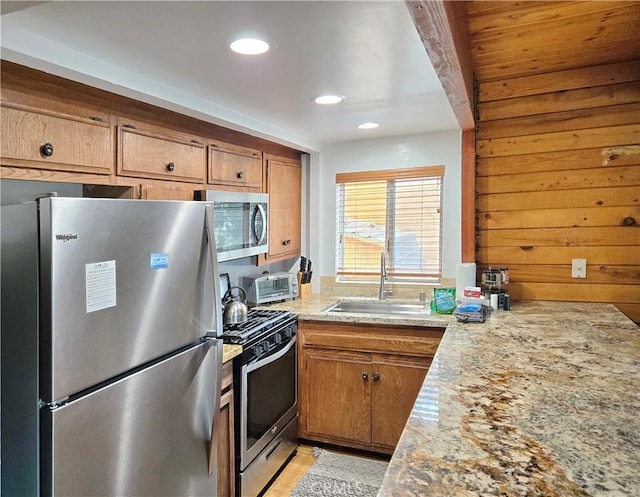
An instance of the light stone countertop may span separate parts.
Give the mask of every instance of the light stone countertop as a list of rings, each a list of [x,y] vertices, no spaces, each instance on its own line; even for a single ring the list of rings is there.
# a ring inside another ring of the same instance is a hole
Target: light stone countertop
[[[424,319],[387,319],[383,317],[351,314],[328,315],[321,310],[339,298],[334,296],[313,295],[309,298],[270,306],[295,311],[301,319],[437,326],[447,326],[444,336],[391,461],[378,497],[441,496],[558,496],[640,496],[640,329],[612,305],[556,302],[514,302],[512,311],[499,311],[491,315],[484,324],[458,324],[452,316],[434,314]]]
[[[242,345],[230,344],[223,344],[223,363],[225,363],[237,356],[241,354],[243,349]]]

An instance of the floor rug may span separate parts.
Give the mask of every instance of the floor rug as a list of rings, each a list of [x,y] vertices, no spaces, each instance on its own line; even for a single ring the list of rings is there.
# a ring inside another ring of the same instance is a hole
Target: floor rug
[[[348,455],[334,453],[323,449],[315,448],[311,451],[317,460],[299,482],[292,492],[290,497],[329,497],[340,496],[375,497],[380,489],[385,472],[389,462]]]

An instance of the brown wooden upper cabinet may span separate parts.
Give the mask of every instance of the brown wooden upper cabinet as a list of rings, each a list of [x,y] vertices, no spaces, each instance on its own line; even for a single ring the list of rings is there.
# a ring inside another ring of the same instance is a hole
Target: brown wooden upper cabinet
[[[108,116],[78,109],[78,115],[68,115],[50,111],[34,109],[21,105],[3,103],[1,125],[1,159],[3,165],[9,166],[35,168],[82,173],[112,174],[114,161],[113,130],[110,124]]]
[[[268,224],[269,228],[268,241],[268,253],[259,262],[271,262],[293,258],[300,255],[301,245],[301,182],[302,174],[301,161],[269,154],[265,154],[265,172],[267,191],[269,198]]]
[[[170,180],[186,182],[204,183],[206,172],[206,148],[202,140],[196,137],[174,135],[167,131],[166,133],[149,128],[144,128],[139,125],[121,124],[118,129],[117,175],[133,177]]]
[[[208,184],[222,185],[231,189],[251,190],[259,192],[263,190],[263,179],[262,150],[240,146],[218,141],[209,141]]]

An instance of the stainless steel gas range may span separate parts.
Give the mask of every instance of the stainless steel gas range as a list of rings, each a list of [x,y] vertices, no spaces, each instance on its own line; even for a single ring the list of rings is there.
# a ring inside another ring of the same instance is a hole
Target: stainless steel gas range
[[[236,419],[240,420],[240,425],[236,430],[236,483],[237,495],[244,497],[254,497],[260,494],[273,477],[296,451],[298,445],[297,428],[297,355],[296,350],[297,328],[297,316],[287,311],[249,309],[247,322],[224,326],[223,342],[243,345],[243,351],[234,364],[235,390],[240,400],[236,404]]]

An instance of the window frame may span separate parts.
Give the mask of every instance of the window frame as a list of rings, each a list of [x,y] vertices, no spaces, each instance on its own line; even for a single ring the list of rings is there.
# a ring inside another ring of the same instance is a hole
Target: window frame
[[[360,183],[383,180],[387,182],[387,199],[385,205],[385,250],[388,254],[390,247],[393,243],[389,233],[396,237],[394,212],[396,196],[394,191],[391,196],[389,190],[395,186],[394,180],[436,178],[440,179],[439,190],[439,200],[438,255],[438,272],[429,274],[419,273],[412,274],[406,272],[398,273],[392,266],[387,271],[395,283],[418,284],[436,284],[441,282],[443,261],[442,259],[444,192],[445,167],[441,165],[433,165],[410,168],[352,172],[336,174],[336,236],[334,248],[335,252],[335,274],[336,282],[343,283],[378,283],[379,271],[347,271],[343,269],[339,269],[341,262],[339,257],[341,232],[339,231],[340,225],[344,226],[344,216],[340,224],[339,216],[345,214],[339,212],[338,196],[340,185],[348,183]],[[389,256],[388,261],[394,259]]]

